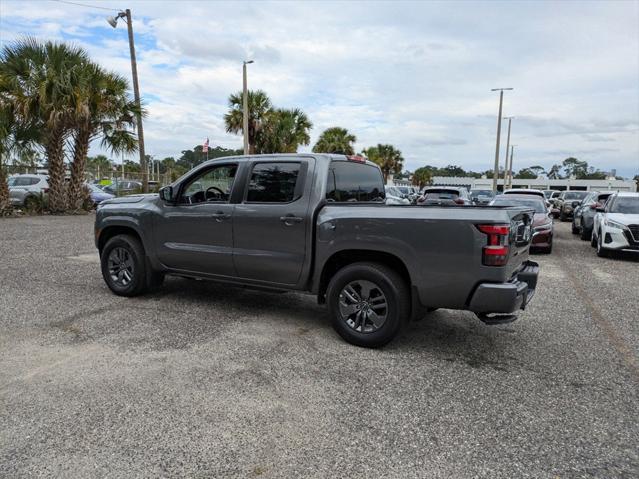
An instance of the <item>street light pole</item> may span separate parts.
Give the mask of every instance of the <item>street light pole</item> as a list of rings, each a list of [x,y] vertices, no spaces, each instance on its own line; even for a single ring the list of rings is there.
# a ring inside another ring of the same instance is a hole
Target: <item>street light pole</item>
[[[247,64],[253,63],[253,60],[243,61],[243,141],[244,155],[250,154],[249,148],[248,125],[248,100],[247,77]]]
[[[118,19],[123,18],[127,23],[131,65],[135,104],[138,110],[136,117],[138,140],[138,145],[140,160],[140,167],[143,176],[142,181],[144,193],[148,193],[148,172],[146,158],[145,154],[144,139],[141,110],[139,87],[138,79],[137,66],[132,25],[132,18],[130,8],[124,11],[120,11],[116,17],[108,17],[107,22],[114,28],[116,28]]]
[[[514,147],[518,145],[511,145],[510,156],[509,166],[508,171],[508,188],[512,188],[512,173],[513,157]]]
[[[514,117],[505,117],[502,119],[508,119],[508,124],[507,143],[505,160],[504,179],[503,186],[504,190],[506,189],[509,166],[508,156],[510,141],[511,126],[511,122]]]
[[[513,90],[513,88],[497,88],[495,89],[491,89],[491,91],[500,91],[499,111],[498,116],[497,131],[496,144],[495,159],[493,177],[493,192],[496,193],[497,191],[497,182],[499,171],[499,156],[500,144],[501,122],[502,116],[503,94],[504,90]]]

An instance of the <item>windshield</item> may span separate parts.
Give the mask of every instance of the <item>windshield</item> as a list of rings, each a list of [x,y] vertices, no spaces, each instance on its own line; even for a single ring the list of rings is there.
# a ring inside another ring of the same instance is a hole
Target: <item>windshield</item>
[[[588,192],[582,191],[577,191],[573,192],[568,192],[564,194],[564,199],[567,200],[581,200],[585,198],[588,194]]]
[[[639,196],[635,197],[617,197],[613,202],[609,211],[611,213],[634,214],[639,214]]]
[[[14,186],[16,182],[17,177],[12,177],[8,178],[8,186]]]
[[[424,200],[442,199],[453,200],[458,198],[459,196],[458,192],[453,190],[429,190],[424,193]]]
[[[91,192],[96,193],[103,193],[103,191],[99,188],[96,185],[87,183],[86,185]]]
[[[493,191],[491,190],[477,190],[473,189],[470,193],[472,197],[479,196],[484,196],[493,197]]]
[[[534,209],[535,213],[548,213],[544,203],[540,198],[539,200],[532,198],[531,199],[525,198],[515,198],[502,195],[496,198],[491,204],[497,206],[519,206],[528,207]]]

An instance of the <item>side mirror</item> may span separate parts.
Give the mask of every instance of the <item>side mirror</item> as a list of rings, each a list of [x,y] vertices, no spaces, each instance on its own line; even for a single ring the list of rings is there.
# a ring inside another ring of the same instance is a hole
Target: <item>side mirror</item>
[[[159,190],[159,195],[162,200],[170,203],[174,201],[173,194],[174,194],[172,186],[165,186]]]

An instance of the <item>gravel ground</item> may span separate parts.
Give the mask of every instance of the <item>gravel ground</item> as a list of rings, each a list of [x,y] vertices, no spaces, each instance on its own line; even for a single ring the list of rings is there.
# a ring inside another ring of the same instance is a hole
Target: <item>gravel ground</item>
[[[39,217],[0,220],[0,477],[327,477],[532,478],[639,477],[639,263],[632,258],[599,259],[589,245],[570,234],[568,224],[558,224],[554,253],[535,257],[543,265],[536,298],[515,324],[488,327],[466,312],[440,310],[409,326],[401,338],[382,350],[359,349],[345,343],[332,331],[325,311],[309,295],[270,294],[203,282],[169,278],[161,292],[131,300],[112,295],[102,281],[92,240],[93,216]]]

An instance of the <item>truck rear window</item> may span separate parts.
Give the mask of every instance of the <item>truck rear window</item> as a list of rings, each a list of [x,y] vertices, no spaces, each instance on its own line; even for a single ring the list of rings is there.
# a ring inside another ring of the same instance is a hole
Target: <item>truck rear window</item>
[[[376,168],[368,164],[345,161],[333,161],[330,167],[327,181],[326,198],[328,201],[339,202],[382,202],[385,198],[385,191],[381,172]]]

